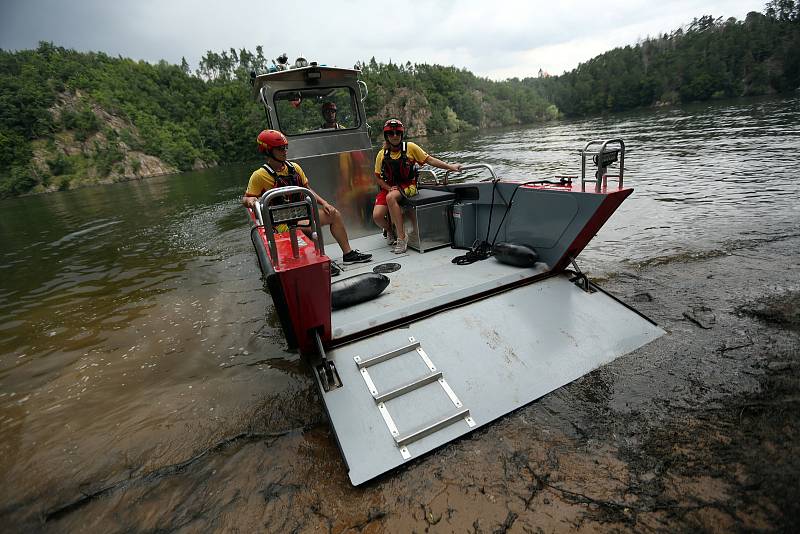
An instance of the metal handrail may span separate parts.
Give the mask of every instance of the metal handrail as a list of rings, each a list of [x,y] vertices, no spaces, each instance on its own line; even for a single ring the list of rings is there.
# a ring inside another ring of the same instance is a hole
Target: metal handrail
[[[361,102],[363,103],[366,99],[369,93],[368,87],[366,83],[362,80],[357,80],[357,84],[360,86],[363,86],[364,91],[362,92],[361,93]]]
[[[309,189],[297,186],[289,186],[285,187],[274,188],[264,193],[255,204],[255,208],[258,224],[264,226],[274,266],[279,266],[279,259],[277,253],[277,247],[274,237],[274,226],[266,224],[263,212],[269,208],[273,199],[294,194],[305,194],[304,199],[300,202],[304,202],[310,207],[311,215],[312,233],[311,238],[318,253],[324,255],[324,245],[319,220],[318,207],[313,194]],[[288,227],[294,257],[298,257],[299,251],[296,232],[296,226],[292,225]]]
[[[269,85],[264,84],[259,90],[258,96],[260,101],[263,105],[266,118],[268,126],[272,129],[272,121],[270,117],[270,113],[272,109],[266,97]]]
[[[471,170],[480,169],[487,169],[490,173],[492,177],[491,180],[497,180],[498,178],[493,168],[487,164],[479,163],[470,165],[462,166],[459,172],[463,172]],[[448,178],[451,171],[448,170],[444,176],[444,185],[448,185]],[[485,179],[481,181],[486,181],[489,179]]]
[[[581,182],[582,190],[585,190],[586,176],[586,159],[587,155],[598,155],[598,173],[595,182],[596,182],[595,191],[600,193],[601,187],[607,187],[607,178],[610,176],[600,172],[605,169],[602,166],[602,154],[613,152],[605,149],[610,145],[618,144],[619,154],[619,175],[610,175],[611,178],[618,178],[618,187],[623,188],[624,161],[625,145],[622,139],[609,139],[607,140],[597,140],[589,141],[580,152],[582,157],[581,170]],[[600,145],[599,150],[591,151],[588,149],[594,145]]]
[[[439,176],[434,170],[430,169],[420,169],[417,179],[419,185],[428,185],[430,182],[422,178],[429,175],[433,178],[433,185],[441,185]]]

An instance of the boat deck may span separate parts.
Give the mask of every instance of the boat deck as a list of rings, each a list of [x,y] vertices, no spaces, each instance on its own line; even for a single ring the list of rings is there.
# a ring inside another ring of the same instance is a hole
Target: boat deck
[[[401,267],[397,270],[386,274],[390,279],[390,284],[378,298],[340,310],[334,310],[332,314],[332,336],[334,341],[381,325],[398,321],[416,314],[544,273],[548,270],[546,263],[538,263],[535,268],[521,268],[502,264],[492,258],[466,265],[456,265],[451,262],[453,258],[463,255],[466,251],[445,247],[420,253],[410,248],[403,254],[394,254],[381,235],[377,234],[352,240],[350,245],[361,251],[374,254],[372,261],[367,263],[343,265],[341,251],[336,243],[326,244],[326,254],[343,267],[343,273],[332,279],[334,283],[354,275],[372,272],[377,265],[396,262]]]

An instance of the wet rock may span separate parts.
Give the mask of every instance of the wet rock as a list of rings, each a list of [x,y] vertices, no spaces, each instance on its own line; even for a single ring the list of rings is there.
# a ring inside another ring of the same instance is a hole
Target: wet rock
[[[743,314],[754,317],[774,326],[789,328],[795,330],[800,330],[800,291],[790,291],[782,294],[765,296],[751,303],[739,306],[737,309],[738,314]]]
[[[685,318],[697,326],[703,329],[711,329],[716,322],[716,316],[711,309],[703,306],[698,307],[694,307],[682,314]]]

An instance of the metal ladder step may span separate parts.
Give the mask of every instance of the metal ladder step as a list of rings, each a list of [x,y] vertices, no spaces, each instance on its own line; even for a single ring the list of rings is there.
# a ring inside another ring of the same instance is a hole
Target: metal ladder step
[[[408,459],[412,456],[407,446],[463,419],[471,427],[475,427],[475,422],[470,415],[470,410],[465,408],[445,379],[442,372],[437,370],[435,366],[422,348],[420,342],[413,337],[409,337],[409,344],[373,357],[363,360],[359,356],[355,356],[354,360],[401,454],[404,459]],[[435,382],[438,382],[454,406],[455,410],[405,433],[401,434],[388,410],[385,403]],[[373,366],[412,351],[416,351],[431,373],[381,392],[378,391],[368,369]]]
[[[408,393],[442,378],[442,372],[438,370],[438,372],[427,375],[411,381],[405,384],[396,387],[379,394],[373,394],[376,404],[387,401]]]
[[[393,437],[399,447],[405,447],[410,444],[450,425],[456,422],[470,417],[470,410],[466,408],[462,408],[444,416],[443,418],[429,422],[403,435]]]
[[[420,343],[416,341],[410,344],[374,357],[362,361],[357,355],[354,359],[359,369],[364,369],[383,362],[416,349],[420,347]]]

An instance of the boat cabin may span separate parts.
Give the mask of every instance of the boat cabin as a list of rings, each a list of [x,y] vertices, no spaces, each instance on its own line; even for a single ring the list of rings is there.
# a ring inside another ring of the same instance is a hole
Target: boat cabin
[[[317,65],[313,63],[308,66],[262,74],[252,79],[254,96],[263,107],[267,128],[281,131],[289,141],[288,159],[299,162],[311,182],[312,188],[337,207],[344,217],[349,233],[357,235],[373,231],[371,211],[376,189],[373,170],[375,154],[364,107],[367,90],[366,84],[358,79],[359,70]],[[335,127],[326,126],[322,108],[336,107]]]

